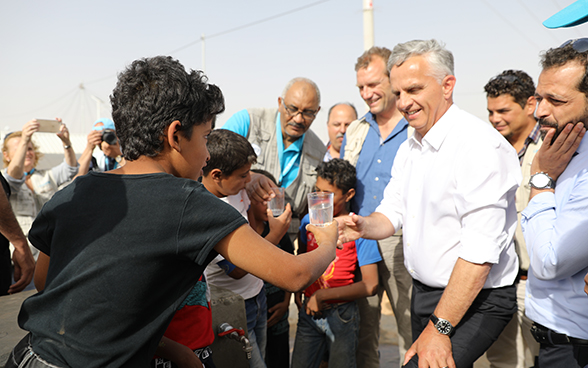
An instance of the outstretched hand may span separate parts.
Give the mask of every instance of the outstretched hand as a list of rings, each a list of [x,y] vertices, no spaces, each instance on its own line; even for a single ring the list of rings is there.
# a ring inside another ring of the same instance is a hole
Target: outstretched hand
[[[256,173],[251,172],[251,181],[247,184],[246,188],[249,198],[253,201],[261,202],[265,204],[272,198],[276,196],[272,188],[278,188],[273,181],[264,175]]]
[[[316,240],[319,247],[326,246],[331,246],[336,247],[338,235],[337,234],[337,221],[334,220],[332,223],[327,226],[323,227],[319,227],[309,224],[306,226],[306,230],[312,232]]]
[[[350,215],[340,216],[336,218],[338,224],[339,242],[341,244],[353,241],[358,239],[364,236],[365,228],[365,221],[363,217],[352,213],[348,214]]]

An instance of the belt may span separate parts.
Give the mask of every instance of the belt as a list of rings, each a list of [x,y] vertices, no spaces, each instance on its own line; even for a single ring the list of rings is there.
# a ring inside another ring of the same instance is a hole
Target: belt
[[[531,329],[531,332],[537,342],[540,343],[554,345],[567,345],[588,346],[588,340],[577,338],[571,337],[567,335],[556,332],[544,326],[537,323],[534,323]]]
[[[518,279],[521,280],[527,280],[528,276],[528,272],[527,270],[519,269],[518,275]]]

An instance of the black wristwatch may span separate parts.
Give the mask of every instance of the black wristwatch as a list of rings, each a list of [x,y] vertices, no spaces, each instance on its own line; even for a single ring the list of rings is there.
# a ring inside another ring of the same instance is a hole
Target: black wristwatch
[[[430,319],[433,323],[438,332],[444,335],[446,335],[450,337],[454,334],[455,330],[454,326],[447,320],[440,318],[437,317],[433,314],[431,314]]]
[[[537,189],[554,189],[555,187],[555,183],[551,177],[547,174],[542,172],[540,172],[531,176],[529,182],[530,186]]]

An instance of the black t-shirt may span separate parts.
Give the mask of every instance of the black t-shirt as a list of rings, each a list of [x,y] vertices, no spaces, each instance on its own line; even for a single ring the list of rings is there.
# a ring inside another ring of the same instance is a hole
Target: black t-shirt
[[[166,174],[118,175],[91,172],[54,195],[38,215],[29,233],[31,243],[51,258],[44,291],[24,301],[19,317],[19,325],[32,333],[33,350],[50,363],[75,367],[146,367],[176,309],[199,278],[206,266],[217,254],[213,249],[217,242],[247,222],[237,211],[208,192],[200,183]]]

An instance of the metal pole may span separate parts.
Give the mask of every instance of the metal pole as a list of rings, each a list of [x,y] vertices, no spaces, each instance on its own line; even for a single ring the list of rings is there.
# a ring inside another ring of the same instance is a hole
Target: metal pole
[[[202,71],[204,72],[206,71],[205,62],[205,35],[203,32],[201,36],[202,52]]]
[[[374,46],[374,33],[373,10],[373,0],[363,0],[363,14],[364,36],[364,50],[368,50],[370,48]]]

